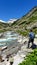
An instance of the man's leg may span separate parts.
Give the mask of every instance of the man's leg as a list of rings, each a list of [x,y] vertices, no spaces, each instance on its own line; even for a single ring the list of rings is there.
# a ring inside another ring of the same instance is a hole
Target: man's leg
[[[34,39],[32,39],[31,43],[32,41],[32,47],[34,43]]]
[[[28,44],[28,48],[29,48],[30,42],[31,42],[29,38]]]

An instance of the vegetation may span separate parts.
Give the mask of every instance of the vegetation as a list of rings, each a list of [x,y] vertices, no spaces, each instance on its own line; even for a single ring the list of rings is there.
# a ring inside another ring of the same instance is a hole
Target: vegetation
[[[26,31],[21,30],[17,30],[18,33],[24,36],[27,36],[29,32],[29,30],[24,30]]]
[[[35,49],[34,52],[30,53],[32,54],[27,55],[23,62],[18,65],[37,65],[37,49]]]
[[[29,29],[33,29],[34,33],[36,33],[37,35],[37,7],[35,7],[31,10],[30,11],[30,12],[22,17],[11,25],[13,29],[14,28],[16,31],[17,32],[25,36],[29,33]],[[35,24],[35,25],[34,26],[34,24]]]
[[[1,28],[0,33],[8,31],[9,30],[3,29],[2,30]]]
[[[37,28],[33,28],[33,33],[34,31],[36,35],[37,33]]]
[[[28,20],[32,21],[37,20],[37,16],[33,16]]]
[[[29,30],[23,30],[25,31],[21,30],[17,30],[18,33],[24,36],[28,36]],[[34,28],[32,29],[35,34],[37,34],[37,28]]]

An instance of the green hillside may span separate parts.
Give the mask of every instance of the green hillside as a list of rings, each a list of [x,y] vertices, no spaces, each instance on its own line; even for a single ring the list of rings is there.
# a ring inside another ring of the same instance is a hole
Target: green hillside
[[[7,23],[0,22],[0,32],[3,32],[8,30],[9,28],[9,24]]]
[[[29,29],[33,29],[34,32],[37,33],[37,6],[33,8],[31,9],[33,10],[31,10],[25,15],[21,18],[17,20],[17,21],[12,24],[11,25],[12,28],[18,32],[19,32],[24,35],[26,35],[29,30]]]

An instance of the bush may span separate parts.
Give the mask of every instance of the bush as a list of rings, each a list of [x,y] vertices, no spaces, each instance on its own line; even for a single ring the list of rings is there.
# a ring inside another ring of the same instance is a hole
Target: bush
[[[21,31],[23,30],[17,30],[17,32],[24,36],[27,36],[29,32],[29,30]]]
[[[27,55],[27,56],[22,63],[18,64],[21,65],[37,65],[37,49],[35,49],[34,52],[30,53],[32,54]]]

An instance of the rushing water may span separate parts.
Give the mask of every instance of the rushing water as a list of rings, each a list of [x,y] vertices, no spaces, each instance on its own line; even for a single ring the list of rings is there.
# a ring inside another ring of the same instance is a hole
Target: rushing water
[[[18,34],[14,33],[16,32],[10,31],[8,31],[4,33],[3,34],[2,38],[0,38],[0,46],[9,46],[17,43],[17,40]]]

